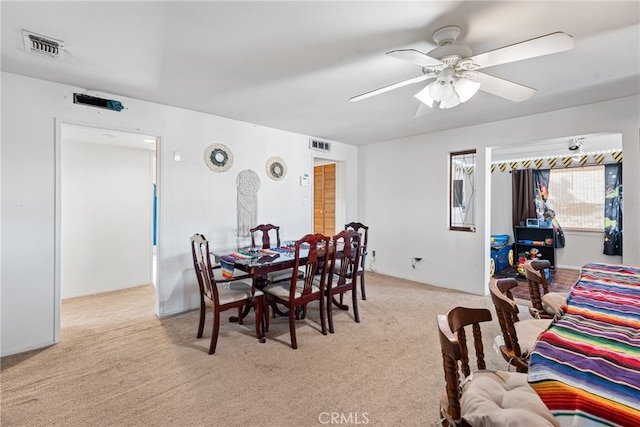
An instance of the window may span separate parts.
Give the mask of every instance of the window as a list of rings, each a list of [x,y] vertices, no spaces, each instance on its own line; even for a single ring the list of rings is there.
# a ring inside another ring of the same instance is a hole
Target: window
[[[475,231],[475,170],[476,150],[469,150],[450,153],[449,206],[450,219],[449,226],[450,230],[467,231]]]
[[[551,169],[549,183],[549,193],[548,206],[555,211],[557,220],[564,229],[569,229],[587,231],[597,231],[602,232],[604,228],[604,166],[591,166],[587,167],[564,169]]]

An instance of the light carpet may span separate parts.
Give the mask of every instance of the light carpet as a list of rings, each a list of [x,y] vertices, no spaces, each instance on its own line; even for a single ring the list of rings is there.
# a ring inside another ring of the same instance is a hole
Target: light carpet
[[[438,404],[445,384],[435,316],[459,305],[492,308],[489,298],[450,290],[367,272],[367,301],[359,301],[361,324],[354,323],[351,311],[334,310],[336,333],[324,336],[320,333],[317,304],[310,306],[307,319],[297,322],[298,350],[291,349],[287,318],[272,319],[266,343],[260,344],[255,336],[254,317],[251,313],[242,325],[230,323],[224,314],[216,354],[208,356],[212,314],[207,315],[204,338],[196,339],[198,310],[159,320],[154,313],[154,288],[148,286],[63,301],[61,342],[48,348],[1,358],[1,425],[13,426],[305,426],[358,424],[376,426],[434,426],[439,424]],[[500,331],[494,314],[494,320],[483,326],[488,368],[509,369],[492,348],[493,339]]]

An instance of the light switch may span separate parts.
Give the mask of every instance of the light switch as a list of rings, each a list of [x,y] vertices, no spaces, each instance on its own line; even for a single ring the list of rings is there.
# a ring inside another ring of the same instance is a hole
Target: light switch
[[[173,154],[173,160],[177,162],[181,160],[181,153],[178,151],[174,151]]]

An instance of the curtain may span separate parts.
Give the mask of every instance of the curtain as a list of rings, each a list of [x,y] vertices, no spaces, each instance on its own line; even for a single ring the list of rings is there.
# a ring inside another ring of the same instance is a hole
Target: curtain
[[[538,169],[533,171],[534,195],[534,200],[536,211],[536,217],[542,221],[546,220],[545,216],[545,212],[549,209],[547,204],[550,169]]]
[[[527,218],[536,218],[536,209],[534,201],[534,193],[533,176],[531,168],[522,170],[512,170],[512,217],[513,227],[518,226],[525,223]]]
[[[534,170],[533,174],[535,201],[537,218],[546,221],[550,222],[555,231],[554,244],[555,248],[564,248],[565,244],[565,237],[561,226],[555,216],[555,211],[551,209],[548,203],[550,169],[542,169],[540,170]]]
[[[605,185],[604,238],[604,248],[603,253],[606,255],[622,255],[622,180],[622,163],[605,164]]]

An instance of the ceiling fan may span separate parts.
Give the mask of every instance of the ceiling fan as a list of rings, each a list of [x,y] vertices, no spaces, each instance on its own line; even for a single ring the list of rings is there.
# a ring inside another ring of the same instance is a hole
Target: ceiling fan
[[[562,32],[556,32],[472,56],[472,50],[467,46],[455,43],[461,31],[458,26],[447,26],[436,31],[433,35],[433,39],[437,46],[426,54],[414,49],[402,49],[390,51],[387,55],[422,66],[422,75],[352,97],[351,102],[358,101],[408,85],[434,79],[426,87],[414,96],[422,102],[416,117],[427,111],[424,106],[432,107],[436,102],[442,110],[451,108],[467,101],[479,90],[516,102],[526,100],[535,94],[535,89],[507,80],[489,75],[477,71],[483,68],[560,52],[572,49],[574,45],[573,36]]]

